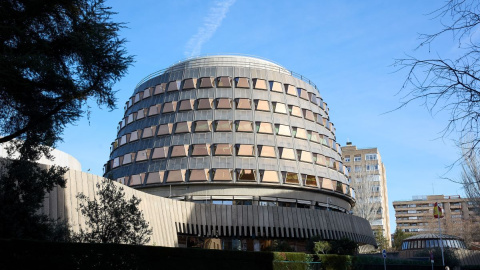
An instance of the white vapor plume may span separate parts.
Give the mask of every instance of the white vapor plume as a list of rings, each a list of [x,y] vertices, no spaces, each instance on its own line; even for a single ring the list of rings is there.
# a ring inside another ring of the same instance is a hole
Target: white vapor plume
[[[202,45],[206,42],[212,37],[216,30],[221,24],[223,19],[225,18],[230,6],[234,4],[236,0],[228,0],[224,1],[216,1],[213,6],[209,10],[208,15],[204,18],[203,25],[200,26],[196,34],[190,38],[186,45],[184,53],[186,57],[190,57],[199,55],[201,51]]]

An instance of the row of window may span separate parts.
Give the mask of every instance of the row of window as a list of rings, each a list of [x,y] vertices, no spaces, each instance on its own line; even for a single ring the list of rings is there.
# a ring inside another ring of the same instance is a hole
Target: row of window
[[[143,119],[147,116],[170,113],[178,111],[200,110],[216,108],[219,109],[229,109],[233,108],[233,101],[229,98],[219,98],[215,99],[204,98],[196,100],[192,99],[177,101],[167,102],[163,104],[152,105],[151,107],[141,109],[128,115],[119,122],[118,130],[137,120]],[[256,111],[269,111],[272,106],[273,112],[283,114],[289,114],[294,117],[302,118],[302,116],[307,120],[318,123],[334,133],[335,131],[333,124],[319,114],[314,113],[310,110],[301,108],[294,105],[288,105],[277,102],[273,102],[271,107],[268,100],[255,100],[252,105],[252,100],[244,98],[235,98],[236,109],[243,110],[249,110],[254,105]]]
[[[256,170],[250,169],[238,169],[234,170],[230,169],[216,168],[218,169],[205,169],[177,170],[143,173],[126,177],[117,178],[117,181],[126,185],[132,186],[168,183],[191,182],[220,181],[234,181],[234,176],[236,181],[257,182],[257,175]],[[264,170],[259,171],[260,182],[265,183],[280,183],[280,181],[284,184],[300,185],[304,186],[324,189],[348,195],[352,194],[353,190],[346,184],[338,181],[322,177],[316,177],[313,175],[301,174],[300,179],[298,173],[282,171],[280,174],[276,171]]]
[[[377,160],[378,158],[377,154],[365,154],[365,160]],[[354,155],[354,162],[358,162],[362,160],[361,155],[362,154],[357,154],[359,155]],[[344,161],[346,162],[350,162],[351,160],[351,156],[349,155],[345,155],[344,157]]]
[[[404,241],[402,244],[402,250],[415,249],[419,249],[438,248],[442,246],[444,247],[442,248],[448,248],[467,249],[466,244],[462,241],[454,239],[442,239],[444,240],[436,239],[429,239],[427,240],[412,240]]]
[[[129,108],[134,104],[146,98],[167,92],[172,92],[182,90],[189,90],[199,88],[215,88],[215,84],[217,88],[232,88],[232,78],[227,76],[222,76],[215,79],[212,77],[192,78],[184,79],[183,81],[177,80],[159,84],[154,87],[150,87],[137,93],[126,102],[125,110]],[[268,90],[275,92],[285,92],[285,93],[293,96],[297,96],[302,99],[309,101],[318,106],[328,113],[328,108],[321,98],[316,96],[317,95],[302,88],[298,88],[289,84],[283,84],[284,91],[282,88],[282,83],[275,81],[267,81],[263,79],[253,78],[253,89]],[[245,77],[237,77],[234,79],[236,88],[243,88],[250,89],[250,79]]]
[[[364,167],[365,167],[365,172],[366,170],[367,172],[374,171],[378,171],[378,165],[368,165],[364,166],[359,166],[354,166],[354,172],[357,173],[362,172],[364,169]],[[374,180],[372,175],[372,178],[366,180],[375,181],[380,181],[375,179],[379,179],[378,178],[377,176]],[[351,172],[351,167],[349,166],[345,167],[347,168],[348,172]]]
[[[232,156],[234,151],[236,156],[243,157],[254,157],[277,158],[277,152],[280,159],[291,160],[299,160],[297,161],[312,163],[333,169],[345,174],[346,170],[342,163],[333,158],[327,157],[321,154],[303,150],[295,150],[290,148],[278,147],[261,145],[253,146],[255,145],[239,144],[234,146],[230,144],[216,144],[212,145],[206,144],[196,144],[192,145],[178,145],[167,147],[159,147],[151,149],[147,149],[132,153],[128,153],[122,156],[112,159],[107,164],[106,172],[123,165],[128,165],[135,161],[138,162],[149,160],[192,156],[191,157],[209,156],[212,154],[215,156]]]
[[[113,143],[112,150],[127,143],[135,141],[141,138],[149,138],[155,136],[164,136],[174,134],[193,133],[200,133],[213,131],[218,132],[232,132],[234,127],[236,132],[242,132],[251,133],[255,132],[261,134],[275,134],[279,136],[284,136],[298,138],[325,145],[335,150],[340,153],[341,146],[332,139],[325,135],[320,134],[317,132],[298,127],[291,127],[287,125],[277,124],[272,124],[268,122],[255,122],[240,120],[235,121],[225,120],[218,120],[214,121],[206,120],[198,120],[164,124],[158,126],[153,126],[147,127],[142,130],[136,130],[126,134],[116,139]]]

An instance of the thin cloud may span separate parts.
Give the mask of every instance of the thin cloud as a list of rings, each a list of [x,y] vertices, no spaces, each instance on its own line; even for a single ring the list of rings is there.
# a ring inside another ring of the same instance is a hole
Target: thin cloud
[[[234,4],[236,0],[227,0],[225,1],[216,1],[213,6],[209,9],[208,15],[204,18],[203,25],[199,27],[197,33],[193,36],[190,39],[187,43],[184,52],[186,57],[198,56],[201,52],[202,45],[210,39],[221,24],[227,13],[230,7],[230,6]]]

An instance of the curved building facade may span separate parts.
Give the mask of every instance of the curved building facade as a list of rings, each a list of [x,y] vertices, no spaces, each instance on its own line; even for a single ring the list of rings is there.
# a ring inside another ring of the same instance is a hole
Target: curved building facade
[[[325,210],[348,214],[355,203],[354,192],[349,186],[347,172],[342,163],[340,146],[335,142],[335,127],[330,121],[327,104],[323,101],[315,84],[275,63],[253,57],[221,55],[189,59],[150,75],[139,83],[125,106],[125,115],[118,125],[118,135],[112,146],[110,159],[105,166],[105,176],[136,189],[162,197],[211,205],[262,206],[286,207],[295,213],[300,208],[314,209],[319,213]],[[369,225],[359,242],[375,244]],[[308,238],[316,233],[305,228],[305,233],[289,234],[293,237]],[[189,235],[190,231],[182,228],[179,233]],[[285,228],[296,225],[293,220]],[[341,237],[333,232],[330,238]],[[246,235],[256,235],[251,230]]]

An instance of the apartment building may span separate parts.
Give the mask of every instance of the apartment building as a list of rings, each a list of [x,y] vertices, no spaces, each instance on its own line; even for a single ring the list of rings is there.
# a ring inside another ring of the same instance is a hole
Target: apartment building
[[[377,148],[368,148],[360,149],[355,146],[351,142],[347,142],[346,146],[342,147],[342,152],[344,164],[349,172],[350,176],[350,184],[356,191],[356,205],[353,210],[354,214],[361,216],[369,220],[372,228],[375,234],[381,231],[388,241],[388,245],[391,245],[391,236],[386,174],[385,166],[382,161],[381,156]]]
[[[413,196],[411,201],[394,201],[393,206],[395,210],[396,224],[398,228],[405,232],[415,233],[434,232],[438,229],[438,220],[433,217],[433,207],[436,202],[443,208],[444,218],[441,219],[442,227],[446,232],[450,231],[451,234],[457,235],[460,229],[464,229],[469,225],[464,222],[467,221],[471,221],[475,222],[476,216],[473,211],[473,203],[466,198],[462,198],[458,195],[447,196],[441,195],[425,195],[421,196]]]

